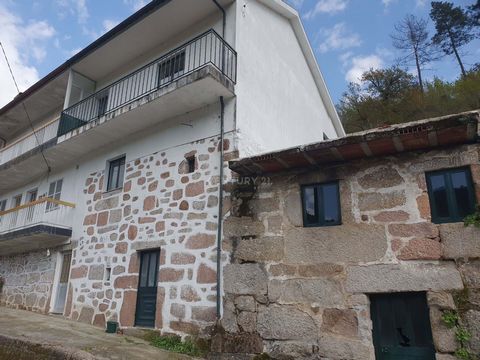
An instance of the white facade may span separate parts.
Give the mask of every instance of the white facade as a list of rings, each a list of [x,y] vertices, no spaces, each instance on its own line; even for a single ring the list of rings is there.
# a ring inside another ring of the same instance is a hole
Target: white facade
[[[135,23],[79,59],[24,100],[34,114],[35,127],[44,133],[33,136],[27,126],[9,131],[6,148],[0,150],[0,211],[16,207],[14,198],[22,193],[22,213],[29,214],[30,209],[41,205],[28,205],[27,192],[37,188],[37,197],[51,197],[51,183],[62,179],[62,188],[56,199],[65,203],[67,216],[53,222],[40,210],[36,210],[35,221],[0,231],[0,261],[7,255],[10,263],[26,258],[22,255],[36,250],[35,257],[51,257],[50,268],[56,270],[51,282],[50,304],[37,300],[26,304],[26,299],[11,292],[0,301],[8,304],[40,311],[59,311],[59,293],[65,291],[63,254],[72,252],[69,286],[64,313],[71,318],[103,326],[107,320],[119,321],[121,326],[134,326],[135,304],[140,269],[131,263],[146,249],[160,248],[155,327],[179,333],[193,333],[214,321],[216,301],[216,260],[219,195],[220,147],[222,111],[219,97],[224,99],[223,118],[226,160],[316,141],[326,136],[334,138],[344,134],[295,11],[277,0],[241,1],[220,1],[226,12],[224,29],[222,13],[213,3],[201,4],[195,0],[174,0],[156,8]],[[108,192],[109,161],[125,155],[125,173],[122,188]],[[177,16],[188,11],[184,20],[157,32],[145,32],[161,19]],[[61,106],[66,110],[60,120],[60,129],[66,113],[78,123],[57,136],[50,134],[52,128],[58,129]],[[50,226],[55,229],[55,238],[48,232],[43,234],[43,243],[29,232],[29,225]],[[17,117],[22,122],[21,103],[0,111],[0,117]],[[185,61],[173,78],[161,77],[162,66],[175,66],[175,61]],[[193,155],[196,168],[187,174],[183,168],[188,157]],[[81,114],[70,109],[82,98],[85,110]],[[52,104],[46,115],[41,113],[41,104],[50,99]],[[224,212],[228,212],[228,190],[224,190]],[[231,49],[217,42],[223,33]],[[211,29],[216,33],[191,40]],[[183,44],[187,44],[167,57],[161,57]],[[124,52],[128,49],[142,49],[140,53]],[[157,80],[166,82],[155,90]],[[0,212],[2,218],[15,216]],[[1,200],[7,200],[5,207],[1,208]],[[16,241],[23,244],[15,251]],[[228,73],[228,64],[236,67]]]

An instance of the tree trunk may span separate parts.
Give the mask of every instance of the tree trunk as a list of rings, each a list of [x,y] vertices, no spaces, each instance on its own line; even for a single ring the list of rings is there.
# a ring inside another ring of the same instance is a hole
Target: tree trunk
[[[466,76],[466,72],[463,64],[461,60],[455,44],[455,42],[449,29],[448,33],[455,56],[458,62],[461,69],[462,75],[464,77]]]
[[[423,94],[424,91],[423,82],[422,78],[420,65],[419,62],[418,53],[415,49],[415,58],[417,71],[419,84],[420,89]]]

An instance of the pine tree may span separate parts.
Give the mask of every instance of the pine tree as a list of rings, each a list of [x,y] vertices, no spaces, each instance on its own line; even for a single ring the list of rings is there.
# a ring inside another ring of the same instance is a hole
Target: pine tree
[[[420,89],[423,93],[424,89],[422,74],[422,67],[426,64],[437,59],[435,52],[430,43],[427,28],[428,22],[424,19],[418,18],[410,14],[405,16],[405,18],[395,25],[395,31],[391,36],[393,42],[393,46],[398,49],[403,51],[406,55],[399,62],[406,65],[415,64]]]
[[[459,65],[463,76],[466,76],[466,71],[463,63],[460,57],[459,48],[468,43],[474,38],[471,32],[472,24],[470,19],[466,12],[460,7],[454,7],[452,3],[440,1],[432,1],[431,6],[430,16],[435,25],[436,33],[432,39],[432,43],[440,47],[446,55],[450,55],[454,54]]]

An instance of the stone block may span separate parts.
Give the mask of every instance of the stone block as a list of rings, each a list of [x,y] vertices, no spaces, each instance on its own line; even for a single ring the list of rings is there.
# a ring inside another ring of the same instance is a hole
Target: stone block
[[[279,261],[283,258],[284,252],[284,246],[283,237],[262,237],[258,238],[240,239],[233,253],[235,259],[257,262],[270,261]]]
[[[298,303],[307,304],[314,304],[317,306],[333,306],[343,302],[342,286],[337,281],[326,278],[321,278],[319,279],[301,279],[279,280],[270,280],[268,287],[268,297],[271,302],[276,302],[280,304],[294,304]]]
[[[199,267],[197,273],[197,283],[200,284],[212,284],[216,283],[216,274],[217,276],[216,270],[211,268],[205,264],[203,262]]]
[[[398,259],[403,260],[437,260],[441,258],[442,254],[442,246],[440,242],[435,239],[421,238],[416,238],[409,240],[407,244],[402,248],[397,256]]]
[[[294,264],[306,264],[360,262],[378,261],[385,255],[387,248],[387,243],[384,226],[378,225],[354,224],[350,225],[345,225],[328,227],[310,228],[293,228],[287,231],[285,235],[285,258],[287,263]]]
[[[431,307],[436,307],[440,309],[441,310],[455,310],[456,308],[453,298],[452,294],[447,292],[439,291],[431,291],[427,292],[427,302],[430,308]]]
[[[323,311],[322,323],[321,330],[327,332],[343,336],[350,337],[358,337],[358,320],[357,315],[355,311],[350,309],[344,309],[328,308]]]
[[[461,223],[452,223],[450,224],[441,224],[439,227],[441,240],[444,247],[444,258],[471,258],[480,257],[480,229],[473,226],[466,227]]]
[[[197,234],[190,236],[187,240],[185,247],[188,249],[204,249],[213,246],[216,242],[216,235],[212,234]]]
[[[104,265],[102,264],[98,265],[91,265],[89,270],[88,277],[89,280],[103,280],[104,278]]]
[[[404,224],[392,224],[388,226],[388,230],[391,235],[396,237],[407,238],[411,237],[422,238],[426,238],[433,239],[438,238],[439,234],[438,229],[436,225],[428,222],[420,222],[422,223]]]
[[[217,353],[234,354],[233,357],[227,357],[227,359],[237,360],[240,359],[251,359],[252,357],[248,355],[244,358],[242,354],[259,354],[263,352],[263,342],[258,334],[240,333],[242,334],[230,334],[226,333],[224,334],[217,334],[212,339],[212,351]]]
[[[374,293],[389,292],[412,291],[430,291],[453,290],[463,289],[463,283],[459,272],[453,263],[431,264],[392,264],[361,266],[348,266],[347,271],[346,291],[354,293]]]
[[[330,359],[338,359],[361,360],[373,360],[375,359],[373,346],[369,344],[368,345],[360,341],[332,335],[324,334],[320,336],[319,345],[319,356]]]
[[[223,222],[224,229],[223,233],[224,237],[254,236],[258,236],[263,234],[265,230],[264,226],[262,222],[253,220],[251,217],[235,217],[231,216]]]
[[[314,356],[316,355],[315,351],[318,347],[317,341],[270,341],[266,346],[266,352],[271,358],[281,360],[308,359],[318,359]]]
[[[318,335],[318,329],[314,320],[310,315],[294,307],[288,306],[278,306],[273,305],[269,306],[260,306],[257,317],[257,331],[263,339],[278,340],[296,340],[315,339]]]
[[[134,326],[135,314],[136,309],[137,291],[125,291],[123,295],[123,301],[120,313],[120,319],[119,317],[120,326],[125,327],[129,327]]]
[[[378,167],[371,172],[358,178],[358,182],[362,188],[367,189],[373,189],[388,188],[400,185],[400,184],[404,183],[404,179],[400,175],[397,170],[391,167]]]
[[[89,307],[83,306],[80,312],[80,314],[78,320],[80,322],[91,324],[93,319],[94,311],[94,309]]]
[[[237,296],[234,301],[235,305],[236,308],[241,311],[248,311],[252,312],[256,311],[256,304],[255,299],[251,296]]]
[[[239,313],[237,317],[237,321],[239,326],[243,332],[252,333],[256,331],[256,313],[252,312],[243,311]]]
[[[434,344],[437,351],[445,353],[453,353],[457,349],[457,345],[455,337],[455,329],[446,327],[441,318],[442,314],[441,310],[435,307],[430,307],[430,319],[432,331],[432,335]]]
[[[291,225],[298,227],[302,227],[303,225],[302,205],[301,201],[300,190],[293,190],[288,193],[284,200],[284,212],[287,218]]]
[[[333,276],[338,275],[343,272],[344,268],[342,265],[326,263],[310,265],[299,265],[297,271],[299,276],[304,277],[318,277]]]
[[[405,205],[406,201],[405,191],[393,191],[386,193],[380,193],[376,192],[372,193],[362,193],[358,194],[358,207],[360,211],[366,211],[379,210],[390,209],[396,207]]]
[[[117,196],[113,196],[108,198],[100,200],[96,202],[94,207],[96,211],[101,211],[108,210],[119,206],[119,197]]]
[[[216,309],[215,307],[195,306],[193,307],[192,308],[192,319],[197,321],[210,322],[214,322],[216,319]]]
[[[462,274],[465,282],[465,285],[469,288],[480,288],[480,259],[472,260],[463,264],[460,268]]]
[[[469,344],[471,349],[474,354],[480,354],[480,311],[476,310],[468,310],[464,315],[465,324],[467,328],[471,335],[471,340],[470,338]]]
[[[247,295],[262,296],[267,293],[267,275],[262,267],[257,264],[249,263],[251,264],[230,264],[225,266],[223,279],[225,292],[238,295]]]

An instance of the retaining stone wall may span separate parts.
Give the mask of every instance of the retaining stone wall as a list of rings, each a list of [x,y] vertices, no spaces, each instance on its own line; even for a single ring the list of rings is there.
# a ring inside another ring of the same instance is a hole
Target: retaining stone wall
[[[0,304],[20,309],[24,309],[48,314],[56,262],[56,256],[51,252],[52,255],[47,256],[47,249],[44,250],[6,256],[0,256],[0,275],[4,280],[4,284],[2,293],[0,297]]]

